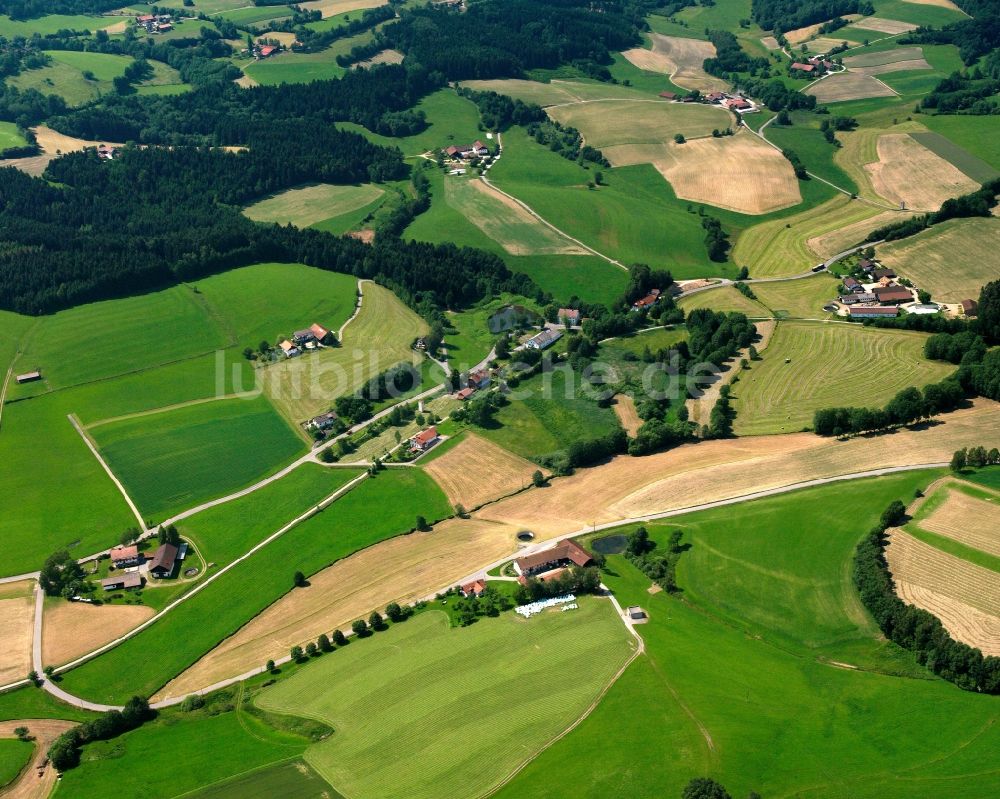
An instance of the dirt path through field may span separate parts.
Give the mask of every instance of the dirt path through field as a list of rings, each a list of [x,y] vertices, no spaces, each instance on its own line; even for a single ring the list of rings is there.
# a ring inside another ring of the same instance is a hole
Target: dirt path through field
[[[45,759],[45,753],[53,741],[62,733],[75,726],[75,722],[52,719],[26,719],[0,722],[0,737],[15,738],[14,730],[19,727],[27,727],[30,735],[35,738],[35,751],[28,765],[16,780],[0,793],[3,799],[46,799],[52,791],[56,783],[57,771],[49,765],[41,766]]]

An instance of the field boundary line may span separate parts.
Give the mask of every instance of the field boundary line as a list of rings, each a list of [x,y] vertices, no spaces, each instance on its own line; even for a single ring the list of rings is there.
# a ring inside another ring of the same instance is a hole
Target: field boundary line
[[[74,414],[69,414],[67,417],[74,428],[79,434],[111,480],[120,492],[137,520],[141,529],[146,530],[146,523],[137,507],[120,480],[114,473],[101,454],[93,441],[87,434],[85,429]]]
[[[618,267],[624,271],[628,271],[627,267],[619,261],[604,254],[568,234],[544,218],[523,201],[500,188],[490,181],[486,173],[478,177],[485,185],[506,197],[524,209],[527,213],[564,238],[574,243],[595,255]],[[500,151],[497,161],[502,156],[503,150],[501,135],[498,131],[497,140]]]
[[[166,606],[162,611],[122,636],[68,663],[56,668],[55,672],[60,674],[78,666],[114,648],[137,635],[158,621],[166,614],[179,605],[196,595],[222,576],[301,523],[320,513],[342,496],[350,491],[369,476],[367,472],[363,473],[341,487],[312,507],[292,520],[215,573],[199,583],[189,591]],[[101,710],[115,709],[119,706],[91,703],[69,694],[47,680],[44,684],[45,689],[64,701],[77,706]],[[35,666],[41,666],[40,642]]]
[[[196,399],[157,408],[125,414],[100,420],[82,426],[88,431],[101,426],[117,422],[149,416],[218,401],[240,399],[249,399],[261,396],[262,392],[258,389],[217,396]]]
[[[627,620],[617,600],[609,590],[602,585],[603,589],[607,592],[604,597],[610,600],[612,607],[631,635],[636,639],[637,645],[633,652],[599,692],[598,694],[577,719],[547,742],[539,749],[529,756],[497,784],[476,795],[473,799],[484,799],[493,795],[504,787],[529,765],[546,751],[572,732],[589,717],[631,664],[641,655],[645,653],[645,643],[643,638]]]
[[[202,794],[205,790],[253,773],[296,760],[304,760],[303,754],[294,755],[274,761],[231,775],[220,780],[205,784],[180,794],[175,795],[172,799],[182,799]]]

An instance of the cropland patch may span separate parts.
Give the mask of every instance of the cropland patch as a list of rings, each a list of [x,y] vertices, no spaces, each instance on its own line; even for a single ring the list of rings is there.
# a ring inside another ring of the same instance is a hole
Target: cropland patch
[[[811,425],[814,411],[821,408],[846,405],[881,406],[900,390],[911,385],[921,386],[941,379],[953,371],[952,365],[924,360],[923,353],[924,335],[907,331],[885,330],[842,323],[789,322],[779,324],[766,354],[743,375],[734,393],[737,416],[734,429],[741,435],[755,435],[800,430]]]
[[[937,301],[955,303],[968,298],[976,299],[982,286],[1000,274],[1000,249],[996,245],[1000,232],[1000,219],[992,217],[950,220],[906,239],[878,246],[878,255],[880,260],[914,282],[919,287],[930,292]]]
[[[996,572],[942,551],[900,530],[891,530],[886,554],[887,560],[901,598],[938,616],[951,635],[958,640],[982,650],[985,655],[1000,655],[1000,581]]]
[[[957,168],[905,133],[879,135],[877,146],[878,162],[864,165],[876,192],[892,202],[899,203],[912,210],[935,211],[939,209],[944,200],[974,191],[980,185]]]
[[[468,432],[462,441],[441,456],[428,462],[424,468],[435,480],[445,493],[452,504],[460,504],[469,509],[477,507],[488,501],[521,489],[531,484],[532,476],[538,466],[506,450],[494,443]]]
[[[427,324],[387,289],[371,282],[364,282],[361,310],[344,328],[342,346],[305,354],[264,368],[257,373],[265,392],[288,420],[297,423],[327,410],[337,397],[354,391],[372,377],[401,363],[418,364],[423,357],[411,350],[412,342],[429,331]]]
[[[1000,495],[972,494],[955,487],[944,488],[946,496],[928,515],[918,518],[917,523],[920,528],[946,537],[978,550],[1000,557],[1000,531],[996,523]]]
[[[765,36],[760,39],[761,44],[768,50],[776,50],[780,48],[780,44],[774,36]]]
[[[23,679],[31,668],[32,659],[31,655],[33,632],[34,606],[33,581],[24,581],[7,585],[0,586],[0,648],[0,685]]]
[[[824,23],[818,23],[786,32],[785,36],[790,44],[797,45],[815,36]],[[857,14],[849,14],[842,17],[849,21],[853,21],[861,17]]]
[[[820,258],[826,258],[844,251],[863,242],[870,232],[884,225],[900,221],[903,217],[898,211],[885,211],[874,215],[865,214],[859,221],[848,222],[832,229],[811,237],[806,240],[807,247]],[[872,210],[870,206],[860,203],[854,203],[855,208]]]
[[[918,46],[909,46],[869,52],[848,56],[843,59],[844,66],[848,68],[862,68],[915,60],[923,60],[923,49]]]
[[[702,65],[705,60],[716,55],[715,46],[710,42],[692,38],[669,36],[656,33],[649,33],[651,49],[635,48],[621,54],[635,66],[646,71],[659,72],[670,76],[671,82],[685,89],[696,90],[706,93],[729,89],[729,83],[705,72]]]
[[[348,12],[378,7],[384,5],[388,0],[309,0],[298,5],[309,11],[320,10],[323,19]]]
[[[311,186],[291,189],[261,200],[244,209],[244,214],[255,221],[272,222],[282,225],[289,224],[302,228],[357,210],[375,201],[385,193],[382,188],[369,184],[354,186],[318,184]]]
[[[574,103],[548,108],[549,115],[560,123],[577,128],[583,135],[588,145],[602,149],[618,145],[659,144],[672,140],[678,132],[687,138],[707,135],[715,128],[725,128],[731,124],[731,116],[720,107],[697,104],[666,103],[661,101],[619,100]]]
[[[992,166],[941,134],[929,131],[918,131],[910,134],[913,139],[947,161],[960,170],[973,180],[979,182],[985,182],[999,176],[1000,172]]]
[[[520,79],[495,79],[462,81],[462,86],[477,91],[493,91],[545,107],[552,105],[610,99],[649,99],[649,95],[633,88],[601,83],[584,83],[575,81],[553,80],[547,83]]]
[[[612,406],[620,424],[629,436],[634,437],[644,422],[638,415],[634,401],[631,396],[624,394],[617,394],[613,401]]]
[[[806,94],[814,95],[819,103],[833,103],[852,100],[881,97],[896,97],[896,93],[889,87],[875,78],[855,72],[849,71],[835,74],[817,81],[804,90]]]
[[[1000,423],[1000,403],[978,401],[971,409],[958,411],[941,418],[943,423],[921,431],[902,431],[873,439],[857,438],[842,442],[806,433],[699,442],[636,460],[625,456],[554,482],[548,489],[527,492],[483,508],[472,518],[496,522],[514,530],[529,529],[540,539],[607,523],[685,507],[822,477],[912,463],[947,461],[957,446],[978,445],[984,426]],[[776,346],[772,339],[768,353]]]
[[[250,399],[231,399],[194,405],[161,413],[116,421],[94,427],[89,431],[109,464],[147,518],[157,519],[253,483],[303,451],[303,442],[263,396]]]
[[[564,237],[532,215],[517,202],[480,180],[460,178],[446,179],[444,183],[446,203],[455,209],[460,211],[484,233],[503,247],[505,251],[513,255],[571,254],[580,255],[588,253],[584,248]]]
[[[958,6],[951,0],[903,0],[903,2],[919,5],[926,5],[944,8],[959,12],[964,14]]]
[[[634,643],[609,602],[584,597],[570,613],[554,611],[525,620],[508,613],[461,630],[452,630],[444,613],[426,613],[321,661],[263,693],[256,702],[267,710],[305,714],[337,724],[337,735],[308,749],[304,759],[346,796],[386,797],[405,796],[421,799],[489,790],[581,716],[631,655]],[[377,769],[369,769],[370,754],[391,744],[394,758]],[[456,762],[454,752],[462,750],[467,756]],[[338,691],[324,689],[333,682]]]
[[[59,155],[77,151],[90,147],[97,147],[101,144],[117,144],[112,142],[101,142],[79,139],[64,135],[44,126],[40,126],[33,129],[38,145],[42,151],[40,155],[23,158],[0,160],[0,167],[14,166],[31,175],[39,176],[44,172],[50,161]]]
[[[799,204],[802,199],[798,183],[790,164],[779,152],[752,134],[742,131],[735,136],[713,137],[690,140],[683,144],[667,143],[652,145],[622,145],[604,148],[605,155],[616,166],[650,162],[670,182],[679,198],[708,204],[745,214],[760,215]]]
[[[752,288],[759,302],[763,304],[779,319],[824,319],[829,315],[823,311],[823,305],[837,298],[838,281],[827,274],[822,273],[805,279],[753,284]]]
[[[69,662],[119,637],[154,615],[154,609],[143,605],[95,605],[58,599],[47,602],[44,613],[42,643],[42,656],[45,664],[56,666]]]
[[[895,35],[914,30],[919,26],[911,23],[871,16],[858,18],[853,23],[853,27],[867,30],[871,30],[891,35]]]
[[[400,64],[404,59],[404,54],[394,49],[387,49],[381,51],[372,57],[356,63],[356,68],[366,68],[380,64]]]
[[[689,296],[682,297],[677,304],[687,312],[699,308],[709,308],[713,310],[727,312],[734,311],[743,313],[750,317],[759,317],[770,316],[769,310],[760,303],[748,298],[731,285],[725,285],[720,287],[698,292]]]

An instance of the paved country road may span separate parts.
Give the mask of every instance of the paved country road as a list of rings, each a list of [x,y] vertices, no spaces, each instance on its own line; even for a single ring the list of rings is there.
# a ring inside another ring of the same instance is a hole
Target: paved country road
[[[728,498],[672,510],[634,517],[582,528],[538,543],[520,550],[517,556],[523,556],[547,549],[560,541],[593,532],[613,529],[626,525],[653,521],[779,495],[807,488],[916,470],[947,467],[945,461],[876,469],[792,483]],[[210,582],[304,519],[316,512],[316,507],[267,538],[239,559],[190,592],[169,605],[159,614],[120,638],[68,664],[61,671],[90,659],[116,646],[147,628]],[[79,707],[99,711],[122,708],[116,706],[96,703],[71,695],[49,680],[45,680],[42,687],[60,700]],[[42,674],[41,643],[42,595],[37,588],[33,661],[36,672]],[[249,671],[216,683],[194,692],[204,694],[226,687],[262,673],[264,667],[257,667]],[[441,591],[485,576],[487,572],[511,560],[512,556],[508,555],[451,584],[441,587]],[[178,705],[185,697],[174,697],[153,704],[154,709]],[[278,666],[290,662],[290,656],[275,660]],[[26,684],[26,680],[0,689]],[[323,502],[333,502],[332,497]],[[364,474],[354,482],[365,478]]]

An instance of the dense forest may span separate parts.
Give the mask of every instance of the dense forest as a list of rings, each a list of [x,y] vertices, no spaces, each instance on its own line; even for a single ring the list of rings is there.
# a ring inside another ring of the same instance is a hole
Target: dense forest
[[[5,14],[15,19],[22,20],[35,18],[48,14],[63,14],[70,15],[99,14],[123,7],[122,3],[115,0],[0,0],[0,14]]]
[[[343,78],[302,84],[285,84],[244,89],[233,84],[212,84],[184,94],[169,96],[109,96],[98,103],[51,119],[50,125],[61,132],[84,139],[182,145],[247,145],[258,130],[290,123],[298,126],[298,139],[331,122],[350,121],[387,136],[410,135],[426,127],[423,113],[409,110],[424,95],[443,85],[443,78],[418,67],[387,65],[374,69],[348,72]]]
[[[594,13],[594,4],[583,0],[507,0],[503,2],[481,2],[470,4],[465,13],[429,6],[402,12],[400,21],[386,26],[377,37],[381,45],[403,51],[410,60],[443,74],[450,80],[522,76],[526,69],[553,68],[570,63],[594,77],[609,77],[605,68],[612,60],[611,53],[641,44],[638,32],[646,27],[644,17],[656,4],[647,0],[606,0],[600,4],[601,13]]]
[[[368,172],[374,159],[388,165],[399,162],[398,151],[375,147],[360,137],[334,131],[324,135],[326,149],[314,156],[303,142],[297,155],[287,160],[287,131],[275,130],[273,141],[258,141],[258,149],[244,154],[192,149],[128,148],[113,162],[100,161],[94,151],[72,154],[51,162],[48,175],[58,186],[11,168],[4,170],[0,188],[0,237],[5,245],[0,254],[0,307],[26,313],[41,313],[83,302],[136,293],[242,265],[265,261],[299,262],[380,281],[429,318],[443,307],[459,307],[500,290],[539,296],[529,277],[511,274],[500,259],[488,253],[446,245],[415,244],[384,236],[374,246],[320,232],[253,223],[230,204],[309,179],[310,168],[333,179]]]
[[[869,14],[875,13],[871,3],[866,0],[752,0],[752,17],[763,29],[786,32],[817,23],[821,23],[843,15],[856,13]]]

